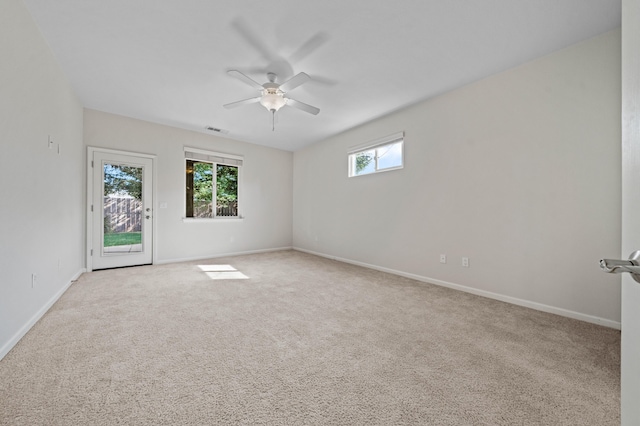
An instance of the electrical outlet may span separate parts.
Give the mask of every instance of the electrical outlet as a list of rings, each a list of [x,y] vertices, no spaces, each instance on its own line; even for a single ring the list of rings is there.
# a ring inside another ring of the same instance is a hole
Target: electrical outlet
[[[446,264],[446,254],[441,254],[440,257],[440,263],[445,264]]]
[[[469,267],[469,258],[467,257],[462,257],[462,266],[465,267]]]

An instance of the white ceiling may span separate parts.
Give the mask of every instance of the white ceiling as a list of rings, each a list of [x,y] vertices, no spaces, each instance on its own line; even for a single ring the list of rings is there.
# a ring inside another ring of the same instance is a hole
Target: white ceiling
[[[23,0],[85,107],[201,132],[208,126],[227,130],[226,137],[293,151],[409,105],[453,89],[618,27],[621,21],[621,0],[283,0],[260,1],[240,0]],[[231,69],[241,70],[260,83],[266,82],[266,70],[277,72],[280,82],[303,70],[314,80],[291,91],[288,96],[321,109],[317,117],[286,105],[276,116],[276,131],[271,131],[271,114],[258,103],[228,110],[221,105],[259,95],[256,90],[225,73]]]

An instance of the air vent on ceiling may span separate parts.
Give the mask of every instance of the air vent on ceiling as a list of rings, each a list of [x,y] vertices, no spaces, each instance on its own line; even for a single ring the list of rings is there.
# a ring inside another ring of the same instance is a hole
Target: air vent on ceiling
[[[220,129],[221,128],[216,128],[211,126],[207,126],[205,129],[209,131],[215,132],[218,133],[227,134],[228,132],[228,130]]]

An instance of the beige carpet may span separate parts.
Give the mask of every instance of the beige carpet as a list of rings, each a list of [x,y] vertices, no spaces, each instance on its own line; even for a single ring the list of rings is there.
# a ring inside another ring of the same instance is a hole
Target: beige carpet
[[[0,425],[198,425],[221,424],[271,425],[335,424],[340,425],[619,425],[619,331],[609,329],[293,251],[284,251],[195,262],[101,271],[84,274],[0,363]],[[246,275],[249,279],[226,279]]]

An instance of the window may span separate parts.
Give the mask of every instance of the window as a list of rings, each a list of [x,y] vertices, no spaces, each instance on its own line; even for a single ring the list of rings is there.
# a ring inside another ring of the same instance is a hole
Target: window
[[[239,213],[239,183],[240,169],[243,162],[242,157],[194,149],[185,147],[186,175],[186,193],[185,216],[189,218],[241,217]]]
[[[373,173],[398,169],[403,168],[403,153],[404,131],[396,134],[388,136],[366,144],[351,148],[348,153],[349,165],[349,177],[358,176]]]

